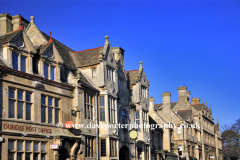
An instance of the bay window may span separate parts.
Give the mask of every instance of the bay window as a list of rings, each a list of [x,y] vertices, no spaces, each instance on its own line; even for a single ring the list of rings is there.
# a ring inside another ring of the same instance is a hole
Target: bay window
[[[108,98],[109,102],[108,100],[108,104],[109,108],[108,106],[109,113],[108,111],[109,117],[109,122],[112,123],[116,123],[115,119],[116,111],[115,103],[115,99],[114,99],[111,97]]]
[[[93,120],[93,112],[94,100],[94,96],[92,94],[86,93],[84,94],[85,98],[84,96],[85,103],[84,106],[84,115],[85,119],[88,119]]]

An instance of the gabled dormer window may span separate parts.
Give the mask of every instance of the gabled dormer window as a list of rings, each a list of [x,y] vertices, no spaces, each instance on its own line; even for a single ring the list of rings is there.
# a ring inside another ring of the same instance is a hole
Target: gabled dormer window
[[[21,72],[26,72],[26,57],[18,54],[16,53],[12,53],[12,63],[13,69],[23,71]]]
[[[55,80],[55,66],[45,63],[44,64],[44,78],[52,80]]]

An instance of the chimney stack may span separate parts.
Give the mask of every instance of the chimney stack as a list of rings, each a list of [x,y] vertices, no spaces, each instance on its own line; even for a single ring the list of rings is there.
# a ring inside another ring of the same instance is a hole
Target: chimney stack
[[[192,103],[193,105],[197,105],[200,104],[200,98],[192,98]]]
[[[170,99],[171,93],[169,92],[165,92],[163,93],[162,94],[163,100],[163,104],[170,104],[171,103]]]
[[[190,101],[190,91],[187,91],[187,101]]]
[[[165,119],[167,123],[170,122],[171,122],[171,102],[170,98],[171,94],[170,92],[164,92],[163,94],[162,92],[163,103],[162,107],[163,115],[167,116],[166,117]]]
[[[187,101],[187,87],[185,86],[179,86],[178,89],[178,102],[183,101]],[[189,95],[190,97],[190,93],[189,91]]]
[[[0,14],[0,35],[5,34],[12,31],[13,29],[12,20],[12,16],[10,16],[10,14],[6,12],[7,13],[4,13]]]
[[[155,99],[152,97],[150,97],[149,100],[149,107],[150,109],[154,109],[154,105]]]

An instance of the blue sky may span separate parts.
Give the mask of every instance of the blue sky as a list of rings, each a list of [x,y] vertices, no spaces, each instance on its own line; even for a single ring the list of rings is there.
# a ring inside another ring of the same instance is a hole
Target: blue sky
[[[125,51],[125,66],[126,70],[138,69],[139,65],[139,61],[143,61],[143,65],[147,76],[150,82],[150,96],[154,97],[156,103],[162,103],[162,98],[161,94],[166,90],[172,93],[171,99],[173,102],[177,101],[177,87],[185,84],[191,93],[191,97],[198,97],[211,105],[213,116],[216,123],[218,117],[221,125],[234,123],[235,120],[239,118],[240,108],[238,101],[240,98],[240,85],[239,81],[240,75],[240,20],[240,1],[219,1],[215,0],[209,1],[205,0],[199,1],[182,0],[173,1],[2,1],[0,8],[1,13],[8,11],[12,15],[20,14],[30,21],[30,16],[35,16],[35,22],[40,29],[47,33],[52,30],[52,36],[76,51],[99,47],[104,45],[104,36],[108,35],[112,47],[121,46]]]

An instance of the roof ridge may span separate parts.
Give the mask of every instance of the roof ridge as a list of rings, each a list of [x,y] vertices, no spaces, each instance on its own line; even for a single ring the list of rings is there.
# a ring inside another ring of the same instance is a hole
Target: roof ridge
[[[103,46],[101,47],[99,47],[85,50],[78,51],[74,51],[70,53],[75,53],[87,51],[98,49],[105,47]]]
[[[60,43],[69,49],[73,51],[75,51],[61,42],[52,37],[51,38],[59,43]],[[49,37],[51,37],[42,31],[41,32]]]
[[[139,71],[139,69],[136,70],[124,71],[127,72]]]

